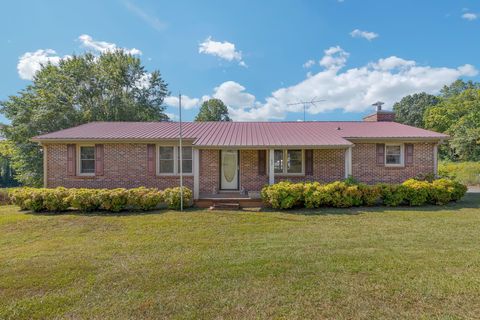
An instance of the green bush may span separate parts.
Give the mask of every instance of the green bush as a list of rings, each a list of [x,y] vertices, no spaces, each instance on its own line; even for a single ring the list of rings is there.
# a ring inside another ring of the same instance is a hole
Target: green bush
[[[70,193],[67,198],[67,202],[70,203],[71,207],[75,209],[79,210],[83,212],[89,212],[99,210],[101,205],[100,193],[104,190],[100,189],[89,189],[83,188],[81,189],[70,189]]]
[[[294,183],[287,181],[283,181],[276,184],[264,187],[261,192],[262,199],[267,206],[277,209],[287,209],[304,204],[303,197],[304,190],[304,185],[301,183]]]
[[[42,210],[46,211],[55,212],[59,212],[67,210],[70,206],[70,203],[67,201],[69,193],[68,189],[61,187],[54,189],[43,189],[42,195],[43,197],[43,201]]]
[[[373,185],[359,184],[358,187],[361,193],[362,203],[363,205],[368,206],[373,206],[381,203],[382,195],[382,190],[380,186],[378,185]]]
[[[150,210],[157,208],[160,204],[165,202],[164,199],[163,193],[157,189],[151,189],[143,187],[138,187],[140,188],[136,188],[128,190],[128,206],[132,208],[145,211]]]
[[[381,202],[383,205],[390,206],[398,206],[404,203],[405,197],[405,189],[402,185],[392,184],[386,184],[382,183],[377,185],[380,188],[381,192]]]
[[[325,191],[325,185],[321,185],[321,184],[317,182],[307,183],[304,186],[304,204],[306,208],[318,208],[323,206],[327,206],[331,204],[331,198],[330,194]]]
[[[123,188],[116,188],[118,189],[107,190],[109,189],[100,190],[98,193],[99,201],[100,205],[100,209],[113,212],[118,212],[126,209],[127,207],[129,195],[128,190]]]
[[[405,189],[405,201],[411,206],[417,206],[424,205],[428,202],[429,194],[432,184],[427,181],[422,181],[413,179],[405,180],[402,185]]]
[[[168,208],[177,210],[180,209],[181,201],[181,189],[180,187],[176,187],[174,188],[168,188],[163,191],[164,200],[167,205]],[[192,192],[189,188],[183,187],[183,207],[187,207],[191,206],[192,202]]]

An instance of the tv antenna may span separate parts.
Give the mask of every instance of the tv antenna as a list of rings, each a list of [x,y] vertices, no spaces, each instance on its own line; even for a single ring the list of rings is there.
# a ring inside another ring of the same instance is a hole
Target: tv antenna
[[[295,103],[290,103],[286,105],[290,106],[299,105],[303,105],[303,120],[305,123],[306,119],[306,107],[307,105],[311,105],[316,106],[317,101],[318,102],[323,102],[327,100],[322,99],[318,100],[314,100],[317,98],[315,96],[312,100],[308,101],[302,101]]]

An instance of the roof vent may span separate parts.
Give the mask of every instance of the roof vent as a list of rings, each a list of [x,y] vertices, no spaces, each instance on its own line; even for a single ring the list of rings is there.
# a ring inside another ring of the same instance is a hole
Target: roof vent
[[[341,127],[337,127],[337,130],[342,130]]]

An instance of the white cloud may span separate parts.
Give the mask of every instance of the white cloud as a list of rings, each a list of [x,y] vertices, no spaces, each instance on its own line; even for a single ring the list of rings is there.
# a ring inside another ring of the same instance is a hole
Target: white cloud
[[[468,12],[463,14],[462,15],[461,17],[466,20],[472,21],[477,19],[478,17],[478,15],[474,13]]]
[[[162,31],[166,29],[167,25],[167,24],[156,17],[151,15],[141,8],[129,1],[124,1],[124,4],[127,9],[139,17],[149,25],[153,28],[158,31]]]
[[[237,61],[239,65],[245,67],[247,66],[242,59],[242,55],[241,51],[237,51],[234,44],[230,42],[226,41],[222,42],[212,40],[210,35],[204,42],[200,43],[199,48],[199,53],[201,53],[216,56],[222,59],[229,61]]]
[[[294,102],[316,99],[325,99],[325,101],[307,107],[307,114],[317,114],[334,110],[342,110],[346,112],[362,112],[371,108],[371,103],[379,100],[386,102],[386,108],[391,108],[394,102],[399,100],[406,95],[423,91],[434,94],[444,86],[463,76],[474,76],[478,74],[478,70],[474,66],[466,64],[456,68],[423,66],[419,65],[414,61],[392,56],[369,63],[364,66],[349,69],[342,71],[340,67],[345,64],[349,54],[339,47],[333,47],[325,50],[325,55],[322,59],[325,69],[308,77],[297,84],[276,90],[262,103],[256,100],[254,95],[248,93],[242,85],[232,81],[225,82],[215,89],[215,93],[219,98],[224,99],[229,108],[230,116],[237,121],[281,120],[285,118],[288,112],[300,112],[304,109],[302,105],[287,105]],[[340,60],[331,57],[336,55],[341,55]]]
[[[85,34],[81,34],[78,38],[82,45],[84,47],[91,50],[97,51],[101,53],[114,51],[119,48],[116,44],[103,41],[99,41],[93,40],[92,36]],[[126,48],[120,48],[123,49],[126,53],[134,55],[141,55],[142,53],[139,49],[133,48],[130,49]]]
[[[22,55],[19,59],[17,66],[17,70],[19,75],[21,79],[28,80],[32,80],[37,71],[41,70],[41,66],[50,63],[54,65],[58,65],[62,57],[58,56],[55,50],[51,49],[40,49],[33,52],[27,52]],[[65,56],[62,58],[67,58],[70,56]]]
[[[377,33],[373,32],[363,31],[358,29],[354,29],[350,34],[352,37],[357,38],[363,38],[368,40],[369,41],[370,41],[378,37],[379,36]]]
[[[213,97],[221,100],[227,105],[234,108],[245,107],[250,107],[254,105],[255,100],[255,96],[249,93],[245,92],[245,87],[236,82],[232,81],[226,81],[219,86],[214,88],[214,92]]]
[[[336,46],[337,47],[331,47],[325,50],[324,52],[325,54],[320,61],[320,65],[323,66],[328,69],[333,68],[340,68],[344,66],[346,62],[349,55],[349,54],[340,47]]]
[[[308,69],[309,68],[310,68],[316,64],[315,60],[311,59],[307,60],[303,65],[303,67]]]
[[[196,98],[190,98],[190,97],[186,95],[182,95],[182,109],[192,109],[198,106],[200,101],[200,99]],[[164,101],[166,105],[173,107],[178,108],[179,102],[179,100],[178,96],[167,96]]]

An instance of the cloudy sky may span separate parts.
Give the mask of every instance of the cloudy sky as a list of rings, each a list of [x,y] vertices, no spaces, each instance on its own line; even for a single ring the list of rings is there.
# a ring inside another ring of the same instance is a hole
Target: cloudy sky
[[[303,119],[303,101],[323,100],[307,106],[306,120],[357,120],[372,110],[371,104],[377,100],[385,101],[387,109],[404,95],[424,91],[433,93],[458,78],[479,81],[480,59],[480,3],[476,1],[369,1],[347,0],[300,1],[160,1],[134,0],[99,1],[11,1],[1,4],[2,18],[0,22],[0,101],[27,86],[42,62],[58,63],[60,59],[87,51],[99,53],[121,47],[140,57],[148,70],[160,69],[173,95],[166,99],[169,114],[175,118],[177,114],[178,93],[182,92],[185,120],[192,120],[203,100],[212,97],[221,98],[229,107],[231,116],[236,120],[246,121]]]

